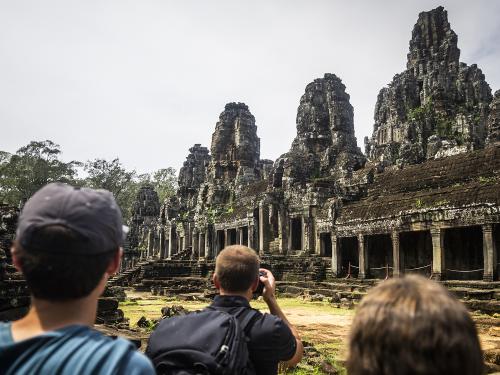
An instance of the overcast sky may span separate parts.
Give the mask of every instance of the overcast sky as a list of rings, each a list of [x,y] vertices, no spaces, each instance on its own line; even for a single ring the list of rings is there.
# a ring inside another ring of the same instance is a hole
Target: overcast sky
[[[64,160],[86,160],[98,157],[109,159],[119,157],[126,167],[146,172],[169,166],[180,167],[192,145],[198,142],[210,148],[211,135],[225,103],[233,101],[245,102],[255,117],[261,142],[261,158],[275,159],[288,150],[296,133],[295,120],[299,100],[307,84],[327,72],[334,73],[344,81],[354,107],[356,136],[362,149],[363,138],[372,132],[374,107],[378,91],[390,82],[394,75],[404,70],[411,31],[420,12],[442,5],[447,9],[450,22],[458,37],[462,61],[468,64],[478,63],[493,91],[500,89],[500,1],[443,1],[421,0],[410,1],[256,0],[135,0],[59,0],[0,0],[0,150],[12,152],[32,140],[50,139],[61,145]]]

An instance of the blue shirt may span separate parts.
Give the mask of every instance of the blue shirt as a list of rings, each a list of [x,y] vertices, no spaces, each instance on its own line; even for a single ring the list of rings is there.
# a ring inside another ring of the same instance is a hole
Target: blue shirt
[[[149,375],[155,373],[151,363],[144,355],[136,351],[134,345],[128,341],[120,338],[114,339],[105,336],[95,330],[83,325],[73,325],[39,335],[22,341],[14,342],[11,330],[11,323],[0,323],[0,375],[48,374],[67,375],[83,374],[88,375],[120,374],[143,375]]]

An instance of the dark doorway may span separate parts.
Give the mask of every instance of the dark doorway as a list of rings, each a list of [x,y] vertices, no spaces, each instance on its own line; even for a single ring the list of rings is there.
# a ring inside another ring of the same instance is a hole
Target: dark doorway
[[[302,222],[301,218],[292,218],[290,227],[291,229],[291,250],[302,250]]]
[[[274,205],[271,208],[270,216],[271,236],[272,239],[277,238],[279,235],[279,214],[278,207]]]
[[[206,233],[208,245],[206,250],[207,252],[206,256],[210,258],[213,257],[214,247],[214,233],[213,231],[214,229],[212,225],[211,224],[208,228],[207,233]]]
[[[217,233],[217,246],[216,251],[217,249],[217,253],[216,256],[218,254],[224,249],[225,245],[225,235],[223,230],[218,230]]]
[[[484,266],[483,257],[483,239],[482,228],[479,226],[469,226],[471,227],[452,228],[444,230],[444,246],[445,260],[444,264],[446,278],[452,280],[481,280],[483,277],[483,270]]]
[[[200,257],[204,257],[206,256],[205,251],[206,251],[205,246],[205,234],[203,233],[199,235],[199,253]]]
[[[178,252],[177,233],[175,229],[171,231],[171,236],[172,238],[170,240],[172,244],[171,252],[170,257]]]
[[[400,233],[400,252],[401,272],[408,274],[412,273],[426,276],[430,276],[432,270],[431,266],[433,254],[431,231],[413,231],[411,232],[406,232]]]
[[[351,266],[350,268],[352,277],[357,277],[359,270],[359,254],[358,241],[357,237],[344,237],[338,238],[339,254],[339,259],[338,261],[340,265],[339,276],[347,276],[349,273],[349,263]]]
[[[248,246],[248,227],[246,226],[244,227],[242,227],[242,232],[241,230],[242,236],[242,244],[246,246]]]
[[[228,244],[231,245],[237,244],[237,230],[235,229],[228,229],[227,233],[228,237]]]
[[[320,233],[320,255],[324,257],[331,257],[332,255],[332,248],[331,233]]]
[[[387,276],[391,276],[393,263],[392,239],[390,234],[378,234],[376,235],[370,235],[366,236],[366,251],[368,262],[367,272],[370,277],[383,279]]]

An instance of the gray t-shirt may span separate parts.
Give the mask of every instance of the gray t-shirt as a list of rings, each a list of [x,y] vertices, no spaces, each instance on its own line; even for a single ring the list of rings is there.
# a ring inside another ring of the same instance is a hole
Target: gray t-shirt
[[[114,339],[105,336],[95,330],[83,325],[73,325],[39,335],[22,341],[14,342],[11,330],[11,323],[0,323],[0,375],[51,374],[66,375],[87,374],[97,375],[120,374],[143,375],[155,374],[152,364],[144,355],[136,351],[134,345],[128,341],[120,338]]]

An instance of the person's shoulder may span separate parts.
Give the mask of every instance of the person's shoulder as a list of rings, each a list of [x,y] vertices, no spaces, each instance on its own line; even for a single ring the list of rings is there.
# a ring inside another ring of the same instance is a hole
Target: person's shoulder
[[[290,328],[286,325],[282,319],[274,315],[266,313],[257,312],[251,331],[258,337],[266,338],[273,337],[289,337],[291,334]]]
[[[144,375],[155,374],[155,371],[151,362],[144,354],[134,351],[131,356],[126,367],[127,371],[127,374],[136,375]]]

